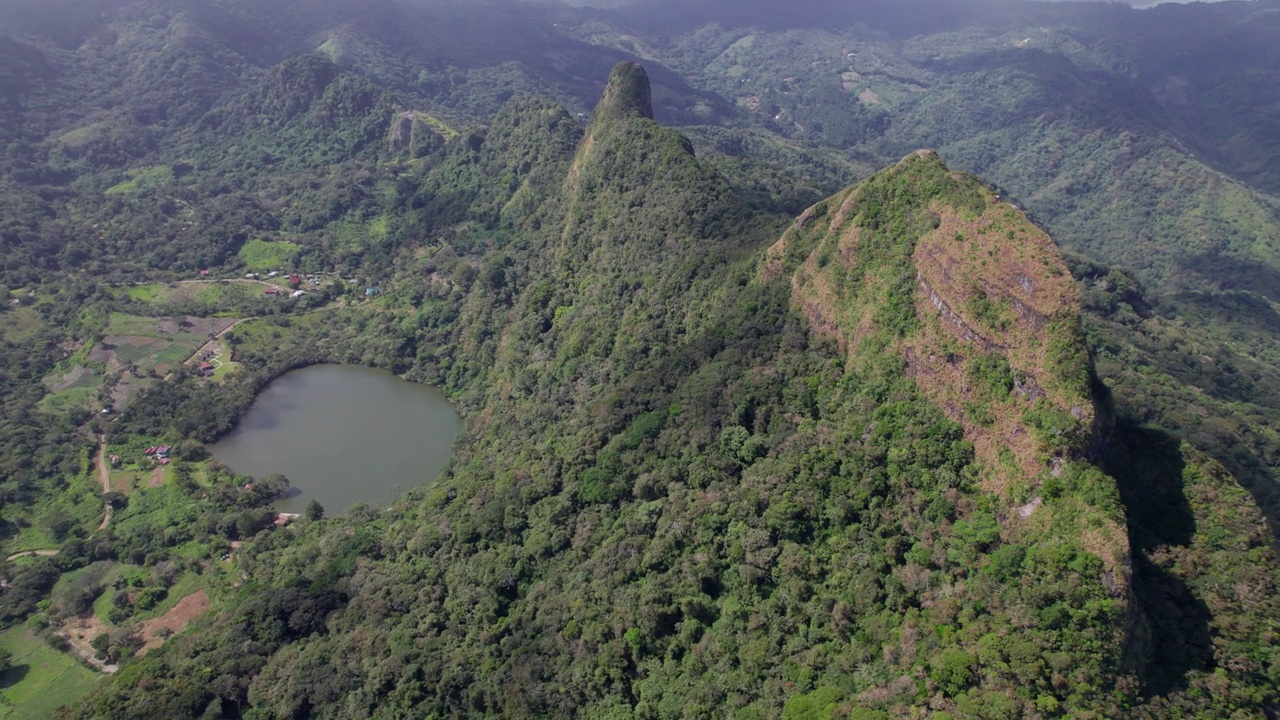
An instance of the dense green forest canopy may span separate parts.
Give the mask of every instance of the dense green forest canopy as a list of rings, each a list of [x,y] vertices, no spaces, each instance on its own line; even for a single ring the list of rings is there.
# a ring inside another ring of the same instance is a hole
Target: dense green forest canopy
[[[1275,535],[1280,517],[1280,179],[1276,174],[1280,9],[1273,0],[1135,9],[1112,3],[973,2],[737,3],[646,0],[596,8],[522,2],[246,0],[13,0],[0,11],[0,508],[0,651],[37,642],[120,668],[108,681],[67,694],[64,717],[447,717],[476,715],[621,717],[1271,717],[1280,711],[1280,574]],[[289,480],[236,476],[202,446],[230,430],[260,388],[287,370],[319,361],[368,364],[443,388],[467,419],[450,468],[392,506],[326,518],[321,507],[283,528],[269,506]],[[48,671],[32,663],[0,683],[21,714],[50,713],[26,699]]]

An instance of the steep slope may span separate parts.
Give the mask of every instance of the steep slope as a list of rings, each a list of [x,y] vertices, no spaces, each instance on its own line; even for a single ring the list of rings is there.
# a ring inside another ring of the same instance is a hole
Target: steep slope
[[[1257,502],[1215,461],[1161,431],[1139,425],[1131,415],[1115,425],[1108,397],[1095,402],[1091,363],[1080,321],[1083,302],[1051,240],[972,177],[949,172],[934,153],[920,150],[894,167],[806,212],[767,255],[763,274],[791,277],[792,303],[810,319],[813,332],[836,338],[854,364],[903,363],[925,395],[963,427],[981,465],[980,484],[1014,506],[1002,513],[1004,534],[1025,542],[1048,529],[1049,535],[1071,534],[1105,561],[1108,587],[1127,582],[1123,666],[1141,692],[1130,712],[1145,718],[1190,711],[1226,715],[1245,707],[1271,709],[1277,698],[1270,686],[1280,658],[1268,649],[1269,632],[1262,618],[1274,613],[1280,566],[1260,504],[1270,509],[1269,484],[1252,485]],[[1110,321],[1144,335],[1180,332],[1153,322],[1147,328],[1133,308],[1148,312],[1135,281],[1076,260],[1090,284],[1090,305],[1111,300]],[[1126,416],[1161,394],[1145,386],[1161,377],[1127,372],[1117,403]],[[1234,362],[1249,362],[1224,349],[1214,355],[1231,359],[1225,368],[1205,368],[1196,377],[1215,395],[1233,392]],[[1095,329],[1109,356],[1143,347],[1147,338],[1121,339],[1112,328]],[[1182,297],[1188,314],[1194,302],[1212,303],[1212,295]],[[1233,677],[1229,687],[1211,689],[1214,673]],[[1147,356],[1148,367],[1185,368]],[[885,335],[883,322],[896,316],[897,334]],[[1079,461],[1098,461],[1117,481]],[[1266,446],[1270,436],[1263,428],[1252,446]],[[1242,292],[1236,302],[1265,302]],[[1115,359],[1108,358],[1108,376],[1119,372]],[[1113,495],[1117,483],[1124,512]]]
[[[790,276],[794,303],[805,313],[815,331],[835,337],[855,367],[901,367],[930,401],[963,427],[981,465],[980,486],[1015,506],[1006,512],[1042,527],[1064,522],[1070,527],[1081,512],[1092,517],[1080,541],[1105,561],[1115,587],[1127,585],[1128,549],[1112,480],[1087,465],[1098,456],[1105,428],[1100,425],[1091,389],[1092,367],[1080,324],[1080,299],[1069,272],[1046,235],[972,176],[950,172],[933,151],[918,151],[889,170],[806,211],[768,253],[764,274]],[[1052,500],[1040,511],[1045,494]]]
[[[904,329],[915,326],[900,348],[910,373],[930,397],[975,438],[980,457],[994,469],[989,489],[998,490],[1007,484],[994,479],[1012,469],[1014,476],[1035,476],[1051,458],[1058,465],[1070,456],[1083,457],[1095,429],[1096,413],[1090,393],[1090,363],[1079,328],[1080,301],[1070,275],[1049,238],[1010,204],[1003,203],[973,177],[949,173],[936,154],[924,150],[903,161],[898,167],[808,210],[770,253],[769,273],[780,272],[784,261],[808,252],[792,280],[795,297],[815,327],[834,335],[854,358],[862,355],[861,341],[887,320]],[[919,232],[913,242],[888,247],[870,237],[906,233]],[[909,254],[909,266],[888,256],[888,250]],[[894,308],[877,307],[867,299],[887,297]],[[1012,457],[999,461],[999,450],[1012,451]],[[892,206],[895,215],[881,217]],[[914,308],[904,306],[914,296]]]
[[[63,342],[119,306],[93,282],[172,278],[213,264],[234,272],[238,245],[252,237],[291,241],[303,266],[380,279],[386,293],[362,307],[351,297],[325,314],[261,318],[241,357],[245,380],[214,388],[180,376],[111,426],[123,435],[189,437],[227,427],[256,386],[298,362],[376,363],[447,389],[470,419],[449,477],[384,513],[366,510],[247,541],[234,573],[213,579],[217,616],[160,653],[126,662],[115,686],[69,716],[755,715],[905,715],[920,708],[966,716],[1274,713],[1276,560],[1257,510],[1218,464],[1135,421],[1157,418],[1274,485],[1275,435],[1271,375],[1273,307],[1255,293],[1183,293],[1174,305],[1186,324],[1144,317],[1139,342],[1106,348],[1126,424],[1113,431],[1078,328],[1079,300],[1050,241],[978,182],[920,154],[814,208],[768,253],[787,223],[753,210],[683,136],[653,119],[721,120],[723,102],[657,66],[618,65],[587,128],[551,99],[508,96],[548,88],[573,101],[598,94],[605,64],[654,49],[647,38],[611,36],[599,18],[510,3],[139,2],[74,0],[47,9],[23,0],[0,10],[0,24],[33,37],[0,45],[6,147],[3,211],[4,281],[20,291],[3,310],[7,377],[4,480],[5,504],[40,502],[77,469],[85,410],[51,421],[32,411]],[[1027,34],[1017,18],[976,40],[966,32],[909,42],[815,30],[764,37],[709,30],[681,41],[691,56],[722,43],[707,74],[796,152],[809,142],[841,142],[887,154],[940,140],[948,157],[996,174],[1076,241],[1137,262],[1175,238],[1177,254],[1144,270],[1167,287],[1240,288],[1275,295],[1273,202],[1191,158],[1177,142],[1183,121],[1228,147],[1211,161],[1263,182],[1267,165],[1229,140],[1267,135],[1267,103],[1249,110],[1247,127],[1175,110],[1182,76],[1098,81],[1110,62],[1084,32]],[[181,538],[226,539],[210,520],[67,539],[58,568],[109,558],[209,568]],[[4,618],[25,618],[54,578],[51,564],[19,594],[4,590]],[[716,127],[699,132],[729,154],[751,155],[745,133]],[[1254,317],[1249,334],[1196,337],[1219,318]],[[916,12],[877,2],[893,30],[912,36]],[[1207,109],[1249,93],[1248,78],[1218,94],[1190,93]],[[614,43],[606,49],[564,36],[566,18]],[[832,151],[824,188],[854,165]],[[1240,62],[1269,47],[1263,22]],[[1083,18],[1131,17],[1124,8],[1090,8]],[[454,119],[490,121],[487,130],[452,130]],[[956,17],[936,12],[925,21],[944,30]],[[805,24],[831,24],[804,2]],[[1091,464],[1098,452],[1121,487]],[[24,347],[42,322],[36,353]]]

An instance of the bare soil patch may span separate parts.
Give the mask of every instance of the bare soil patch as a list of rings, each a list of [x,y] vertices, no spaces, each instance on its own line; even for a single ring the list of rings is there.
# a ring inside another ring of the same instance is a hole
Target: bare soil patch
[[[93,638],[109,631],[106,625],[100,620],[94,616],[69,618],[56,633],[68,642],[74,652],[96,668],[105,673],[113,673],[117,671],[117,665],[105,663],[97,657],[97,653],[90,644]]]
[[[192,620],[205,614],[210,608],[210,601],[205,591],[201,590],[184,597],[171,609],[159,617],[140,623],[139,634],[145,643],[137,654],[141,656],[163,644],[169,635],[178,633],[185,629]]]
[[[60,633],[76,650],[81,655],[87,657],[96,657],[96,652],[90,644],[94,638],[110,631],[104,622],[94,616],[76,617],[67,619],[62,625]]]

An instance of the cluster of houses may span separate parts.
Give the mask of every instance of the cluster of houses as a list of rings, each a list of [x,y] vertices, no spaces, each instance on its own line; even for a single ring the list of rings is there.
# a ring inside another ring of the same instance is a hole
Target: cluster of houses
[[[279,296],[281,293],[281,289],[274,287],[269,287],[264,290],[264,294],[268,296]],[[307,293],[301,289],[292,291],[289,296],[292,298],[299,298]]]
[[[172,447],[168,445],[158,446],[148,447],[144,452],[144,456],[153,460],[161,465],[168,465],[171,461],[170,454]]]
[[[324,277],[329,273],[309,273],[305,275],[295,272],[286,275],[285,271],[276,270],[264,273],[254,272],[246,273],[243,277],[248,280],[273,280],[279,278],[286,279],[292,290],[288,291],[284,288],[270,286],[263,289],[263,295],[274,297],[283,296],[285,292],[289,292],[289,298],[299,298],[308,293],[302,289],[303,285],[311,289],[316,289],[322,284]],[[367,289],[365,293],[366,297],[372,297],[381,293],[380,288],[374,287]],[[210,277],[211,270],[203,269],[198,272],[201,279]],[[350,280],[349,283],[355,284],[357,280]]]
[[[306,291],[299,289],[305,279],[299,273],[291,273],[287,279],[288,283],[293,289],[289,297],[296,298],[306,295]],[[321,275],[317,274],[307,274],[305,280],[311,288],[319,286],[322,280]],[[278,296],[282,294],[282,289],[277,287],[267,287],[263,291],[266,296]],[[265,276],[270,279],[281,275],[280,271],[272,271]],[[256,279],[260,277],[257,273],[250,273],[245,277]]]
[[[206,350],[197,355],[198,366],[198,370],[202,377],[207,378],[212,377],[216,368],[210,361],[217,354],[212,350]]]

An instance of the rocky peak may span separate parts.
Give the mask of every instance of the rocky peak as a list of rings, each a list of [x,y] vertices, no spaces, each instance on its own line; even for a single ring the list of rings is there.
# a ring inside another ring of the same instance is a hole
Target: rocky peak
[[[644,68],[638,63],[628,61],[617,64],[612,71],[603,96],[594,113],[594,118],[619,118],[637,115],[652,120],[654,117],[650,81]]]

